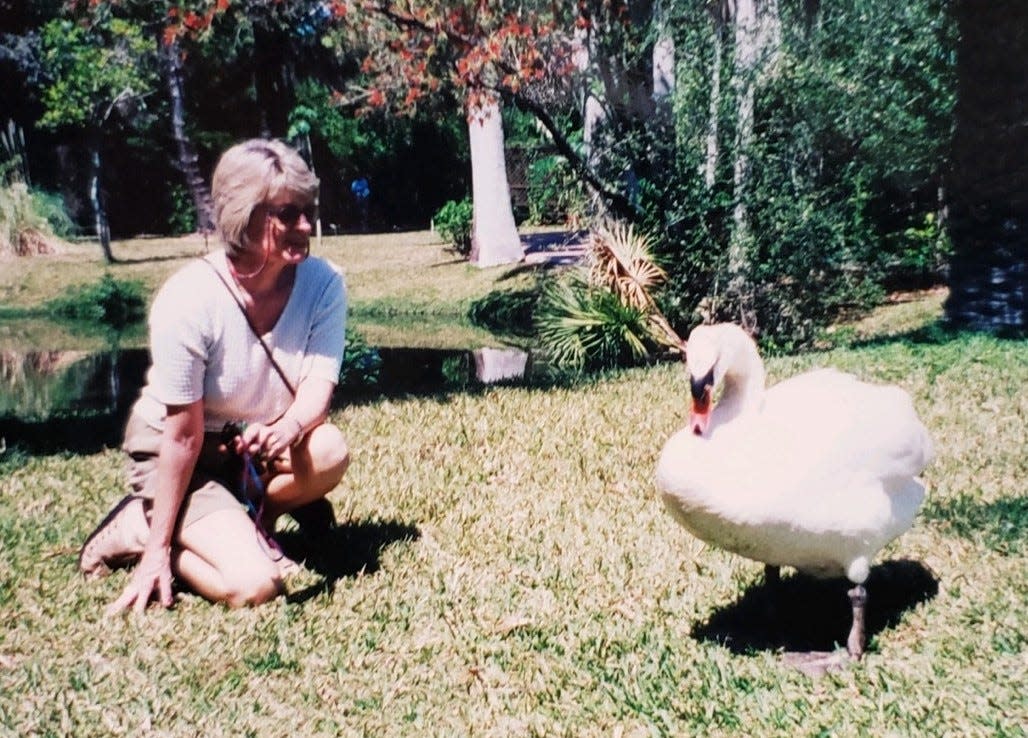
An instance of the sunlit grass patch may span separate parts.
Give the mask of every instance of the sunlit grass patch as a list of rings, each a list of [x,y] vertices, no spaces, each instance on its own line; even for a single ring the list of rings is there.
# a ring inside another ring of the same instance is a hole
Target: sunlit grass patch
[[[173,611],[107,620],[101,612],[127,582],[125,573],[87,584],[74,571],[77,547],[121,490],[122,457],[115,449],[87,455],[27,456],[0,467],[0,735],[372,735],[377,736],[1020,735],[1027,715],[1028,568],[1023,549],[1028,409],[1028,344],[970,335],[918,334],[914,325],[893,338],[767,362],[772,382],[812,366],[834,366],[873,381],[894,381],[910,391],[937,444],[937,459],[928,469],[929,500],[913,528],[884,551],[876,577],[894,576],[879,593],[926,586],[926,597],[893,601],[871,589],[870,611],[889,617],[874,633],[865,661],[815,682],[779,662],[778,645],[738,644],[758,626],[761,565],[700,544],[666,515],[652,481],[660,445],[686,418],[687,383],[677,363],[590,378],[577,386],[488,388],[424,397],[396,397],[341,409],[334,416],[353,446],[353,467],[331,496],[342,527],[312,545],[283,524],[285,543],[309,561],[287,597],[254,610],[232,611],[183,595]],[[849,622],[827,595],[803,615],[843,640]],[[896,562],[915,562],[920,573],[908,581]]]

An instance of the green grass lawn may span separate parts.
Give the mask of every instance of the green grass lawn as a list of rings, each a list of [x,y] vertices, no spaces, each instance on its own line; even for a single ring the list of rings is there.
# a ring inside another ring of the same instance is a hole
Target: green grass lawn
[[[468,394],[402,398],[348,407],[333,415],[354,448],[352,470],[332,495],[342,526],[322,543],[302,542],[285,527],[284,544],[308,562],[286,600],[235,612],[183,595],[173,610],[107,620],[102,610],[124,587],[126,574],[87,584],[75,574],[76,548],[122,489],[120,452],[29,457],[7,451],[0,464],[0,735],[324,736],[661,736],[714,735],[775,736],[1023,736],[1028,719],[1028,568],[1025,543],[1028,521],[1028,343],[915,329],[937,318],[939,298],[929,296],[845,329],[849,346],[768,362],[773,381],[813,366],[834,366],[909,389],[936,442],[938,459],[928,470],[929,498],[913,529],[885,550],[870,582],[871,642],[865,661],[815,681],[783,665],[779,651],[807,643],[827,647],[845,638],[849,623],[844,584],[785,579],[787,593],[768,622],[760,565],[700,544],[666,514],[653,484],[654,464],[664,440],[685,421],[687,382],[676,364],[638,369],[555,389],[495,387]],[[371,288],[378,276],[351,273],[351,288],[383,306],[394,298]],[[482,287],[456,280],[448,289],[457,303]],[[367,248],[355,239],[343,241],[339,250]]]

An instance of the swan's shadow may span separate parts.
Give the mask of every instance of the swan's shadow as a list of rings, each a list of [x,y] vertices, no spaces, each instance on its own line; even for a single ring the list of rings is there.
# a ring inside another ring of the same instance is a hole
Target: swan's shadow
[[[852,623],[852,611],[847,592],[853,585],[845,579],[821,580],[799,574],[784,578],[774,587],[763,582],[749,588],[740,599],[715,611],[707,621],[693,628],[692,635],[699,640],[718,642],[733,652],[742,654],[757,651],[781,651],[796,652],[831,651],[845,642]],[[869,643],[880,631],[897,625],[906,611],[934,597],[938,591],[938,581],[926,566],[916,561],[896,560],[874,566],[865,585],[868,595],[866,614],[866,634]]]
[[[381,554],[392,544],[420,539],[420,531],[416,526],[398,521],[354,521],[341,524],[315,537],[305,534],[298,530],[283,531],[275,535],[286,555],[295,560],[304,562],[305,567],[321,575],[322,581],[306,588],[289,594],[286,599],[292,603],[302,603],[324,592],[331,592],[338,580],[377,572],[381,564]]]

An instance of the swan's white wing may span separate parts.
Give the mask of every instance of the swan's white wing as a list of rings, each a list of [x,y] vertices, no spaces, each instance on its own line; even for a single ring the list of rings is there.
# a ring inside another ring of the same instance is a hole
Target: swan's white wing
[[[898,387],[867,384],[850,375],[832,370],[819,370],[797,376],[772,387],[766,394],[764,407],[755,432],[764,435],[768,443],[786,458],[806,461],[800,465],[811,477],[832,480],[842,475],[875,480],[883,480],[913,477],[920,473],[931,459],[932,445],[926,430],[917,416],[910,396]]]

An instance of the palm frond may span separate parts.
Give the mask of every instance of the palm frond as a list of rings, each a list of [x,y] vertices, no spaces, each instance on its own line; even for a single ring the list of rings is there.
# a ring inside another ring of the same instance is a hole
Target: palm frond
[[[590,240],[591,263],[589,276],[590,284],[605,288],[619,297],[623,303],[638,309],[647,310],[653,308],[654,304],[649,291],[666,281],[666,273],[653,261],[649,238],[644,234],[636,233],[633,226],[616,222],[592,232]]]
[[[667,278],[666,272],[653,260],[650,238],[646,234],[636,232],[633,226],[618,222],[612,222],[593,231],[590,238],[590,257],[589,284],[612,292],[623,304],[648,313],[653,340],[680,351],[683,344],[681,337],[674,331],[654,301],[651,291],[664,283]]]

